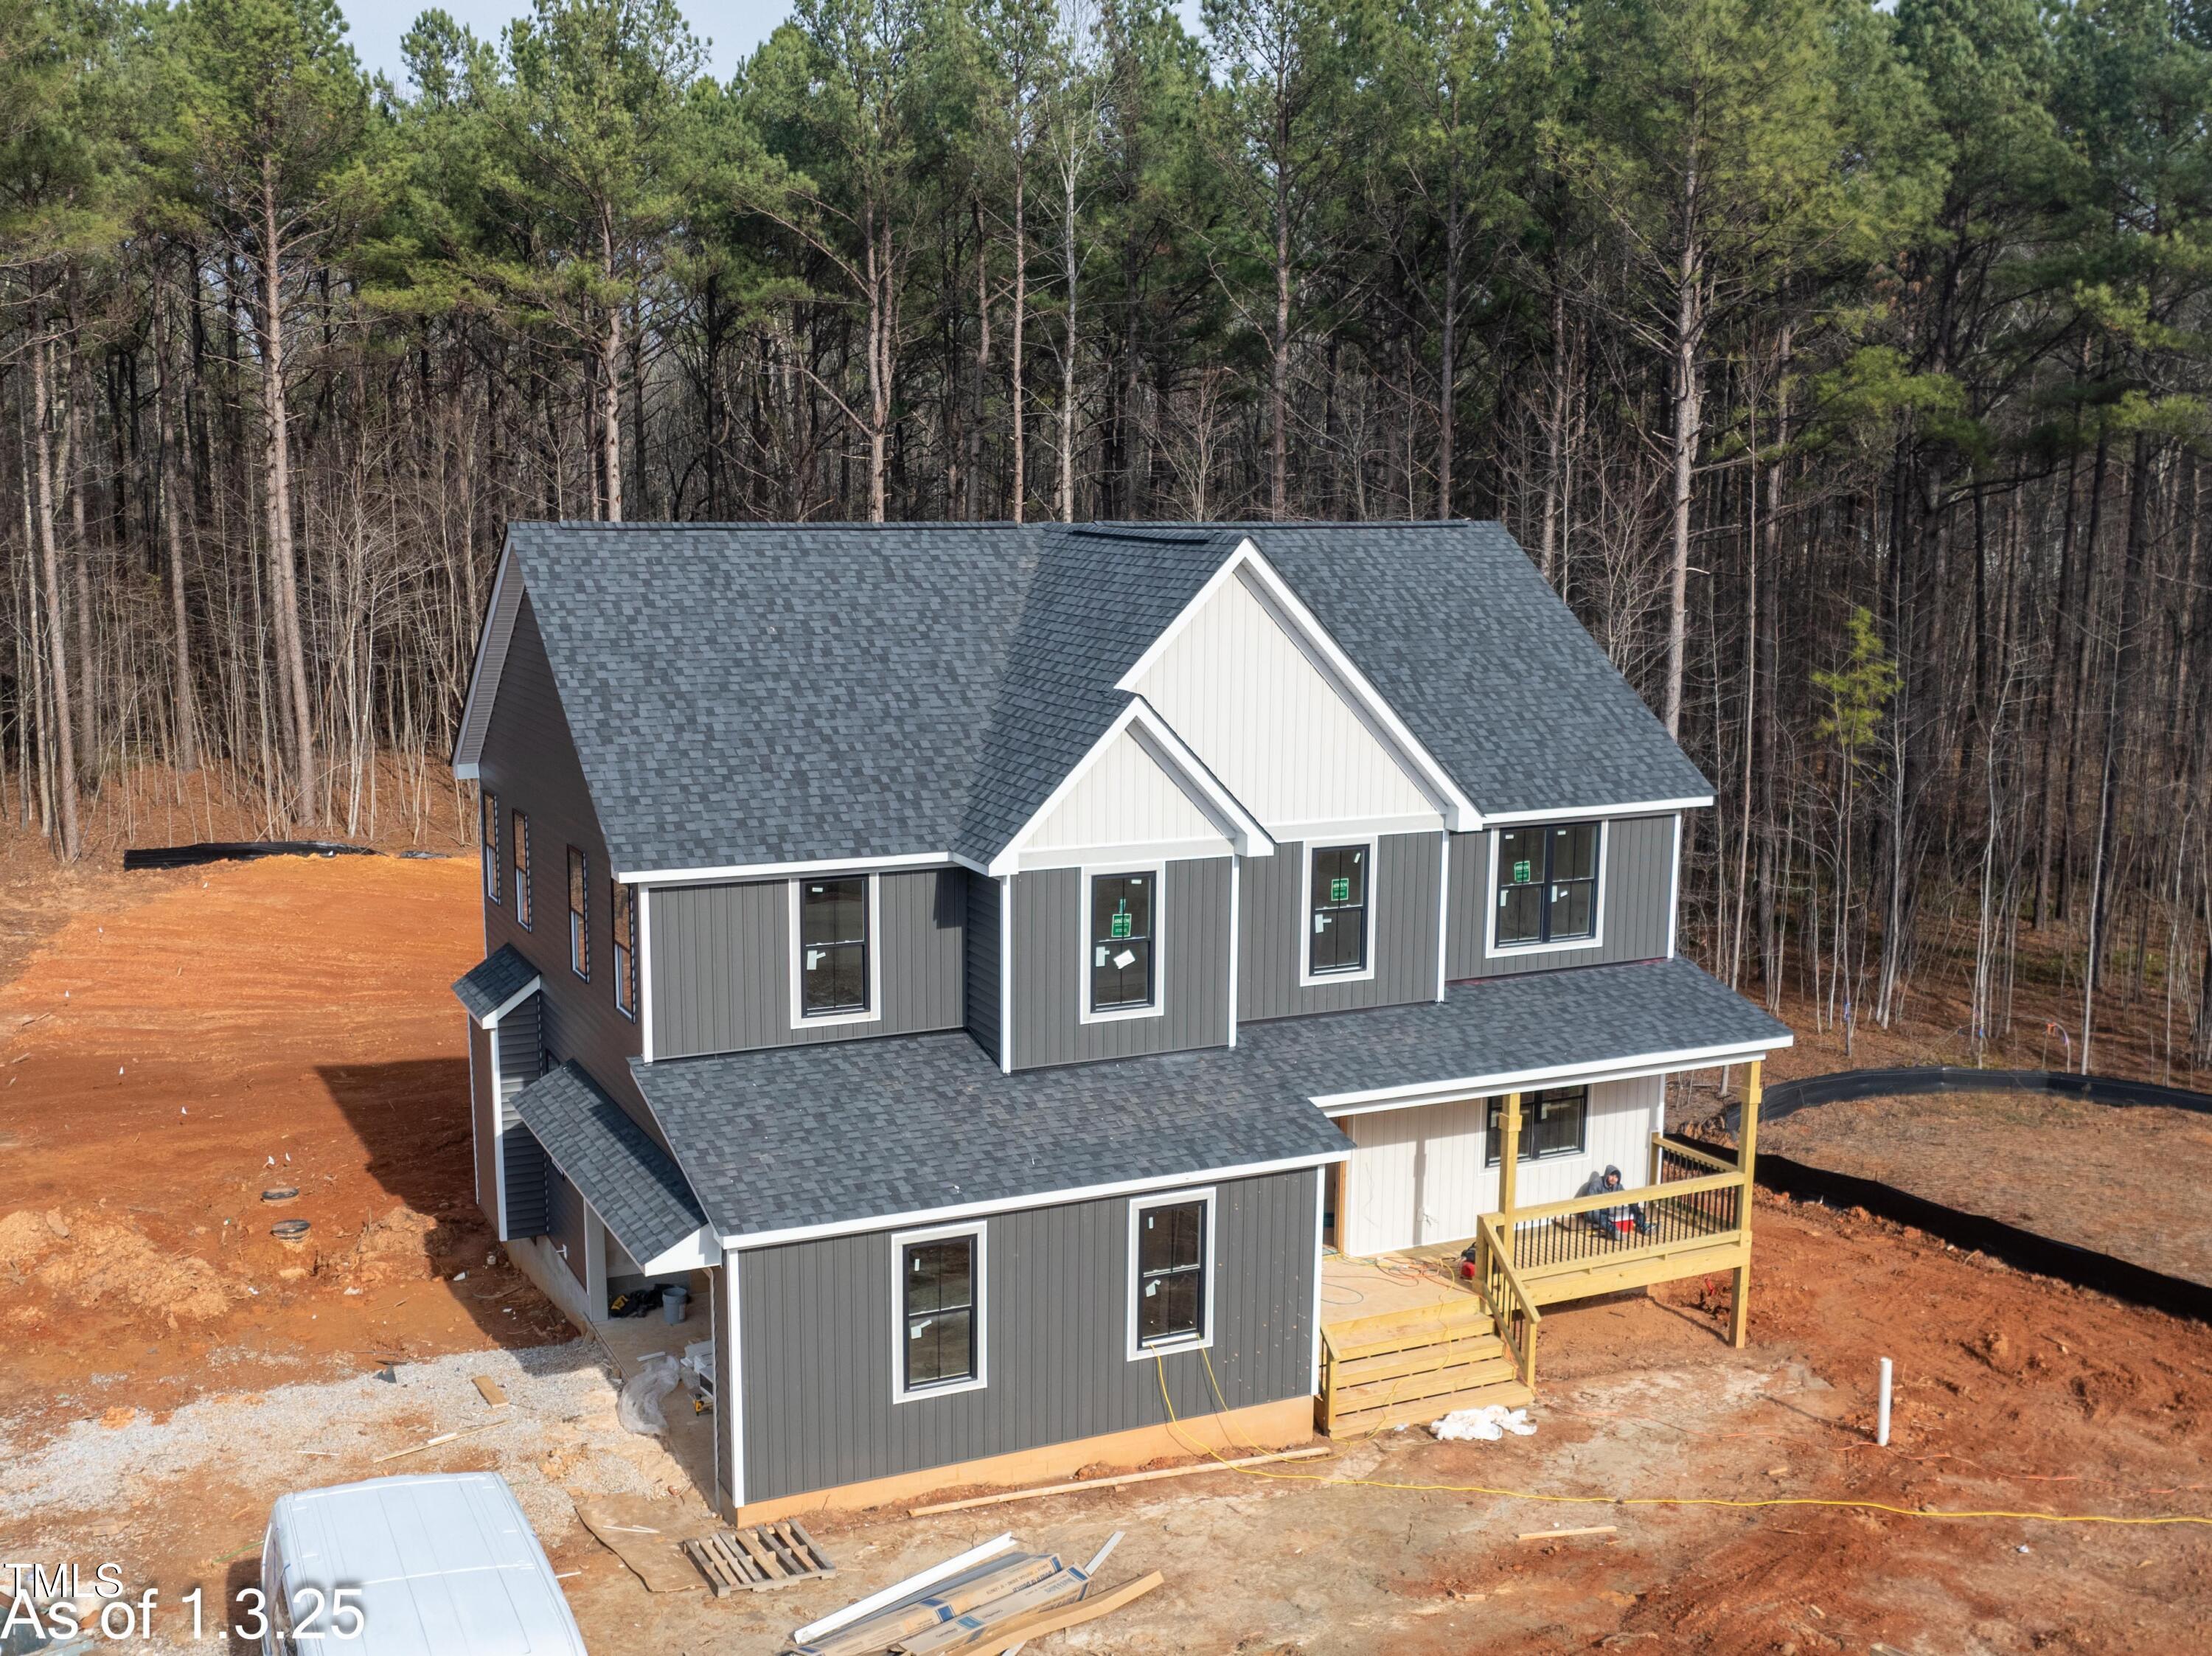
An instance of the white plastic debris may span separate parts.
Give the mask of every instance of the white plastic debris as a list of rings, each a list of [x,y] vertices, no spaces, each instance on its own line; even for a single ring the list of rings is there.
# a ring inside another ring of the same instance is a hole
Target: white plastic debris
[[[661,1406],[662,1400],[678,1385],[679,1366],[675,1356],[656,1353],[645,1362],[639,1373],[623,1384],[618,1394],[617,1413],[620,1423],[629,1431],[655,1435],[667,1430],[667,1422]]]
[[[1527,1410],[1493,1404],[1475,1409],[1454,1411],[1431,1423],[1429,1430],[1437,1440],[1448,1441],[1498,1441],[1508,1432],[1522,1436],[1533,1435],[1537,1427],[1527,1418]]]

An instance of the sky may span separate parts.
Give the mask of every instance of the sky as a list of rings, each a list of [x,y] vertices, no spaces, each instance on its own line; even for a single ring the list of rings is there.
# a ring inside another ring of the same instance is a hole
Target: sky
[[[530,12],[529,0],[339,0],[349,26],[348,39],[366,70],[385,73],[404,88],[406,83],[400,49],[402,37],[422,11],[437,3],[483,39],[495,39],[509,19]],[[789,0],[685,0],[683,9],[694,33],[708,41],[708,70],[718,79],[727,80],[739,58],[750,52],[790,11]]]

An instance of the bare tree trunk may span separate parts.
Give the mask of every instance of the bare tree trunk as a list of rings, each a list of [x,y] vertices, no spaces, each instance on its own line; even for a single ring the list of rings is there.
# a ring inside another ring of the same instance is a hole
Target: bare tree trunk
[[[308,823],[320,820],[320,793],[313,731],[313,711],[306,670],[292,525],[288,412],[282,306],[282,246],[277,227],[274,161],[264,162],[262,201],[263,318],[262,361],[264,408],[264,473],[271,586],[276,609],[279,671],[288,690],[291,753],[299,814]]]
[[[198,713],[193,676],[185,587],[182,522],[190,496],[181,480],[169,375],[167,300],[157,283],[153,294],[157,416],[157,488],[164,529],[173,634],[173,716],[176,729],[175,763],[187,774],[198,767]]]
[[[82,853],[70,687],[60,599],[59,561],[53,531],[53,461],[51,428],[51,379],[46,341],[33,338],[32,350],[37,525],[49,659],[48,667],[54,714],[50,737],[55,750],[52,786],[58,801],[57,849],[63,860],[74,861]]]
[[[1269,499],[1271,517],[1279,521],[1288,518],[1287,454],[1289,341],[1291,300],[1289,190],[1285,172],[1290,147],[1289,110],[1278,98],[1273,215],[1275,298],[1269,365],[1269,409],[1271,434]]]
[[[1013,287],[1011,344],[1012,519],[1017,525],[1025,522],[1026,488],[1025,348],[1026,279],[1025,150],[1018,148],[1014,171],[1013,223]]]
[[[1078,170],[1080,155],[1071,135],[1063,167],[1063,258],[1066,290],[1066,318],[1063,333],[1062,383],[1060,416],[1060,469],[1057,505],[1061,522],[1074,521],[1074,416],[1078,380],[1079,313],[1078,306],[1079,270],[1076,221]]]
[[[620,304],[609,301],[600,351],[600,431],[605,481],[605,520],[617,523],[623,519],[623,486],[620,431],[621,356],[623,337]],[[611,284],[616,276],[611,226],[602,217],[603,271]]]
[[[1689,569],[1694,460],[1701,428],[1702,269],[1696,240],[1686,227],[1693,223],[1697,176],[1693,167],[1686,189],[1686,237],[1680,264],[1674,334],[1673,452],[1672,549],[1662,720],[1670,736],[1680,737],[1686,673],[1687,590]]]

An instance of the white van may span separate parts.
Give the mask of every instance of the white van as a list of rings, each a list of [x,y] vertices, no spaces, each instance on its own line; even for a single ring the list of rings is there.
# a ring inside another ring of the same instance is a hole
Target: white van
[[[505,1480],[495,1472],[389,1477],[280,1496],[274,1507],[263,1551],[261,1577],[269,1623],[261,1649],[270,1656],[586,1656],[580,1633],[541,1546]]]

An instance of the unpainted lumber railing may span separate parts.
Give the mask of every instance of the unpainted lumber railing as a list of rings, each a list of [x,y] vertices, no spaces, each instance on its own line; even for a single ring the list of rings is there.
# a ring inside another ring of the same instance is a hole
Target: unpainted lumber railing
[[[1534,1388],[1538,1331],[1542,1317],[1515,1267],[1509,1246],[1495,1214],[1478,1218],[1477,1283],[1492,1316],[1498,1338],[1514,1359],[1521,1385]]]

